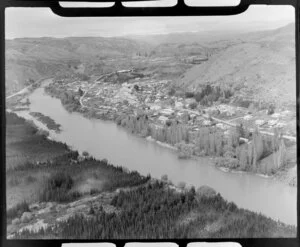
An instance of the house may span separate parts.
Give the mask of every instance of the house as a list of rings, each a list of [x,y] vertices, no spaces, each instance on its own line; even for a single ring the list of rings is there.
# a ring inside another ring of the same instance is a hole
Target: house
[[[185,103],[188,105],[193,103],[197,101],[193,98],[187,98],[189,99],[185,99]]]
[[[173,114],[174,112],[175,111],[169,108],[164,108],[166,109],[162,109],[160,112],[162,115],[169,116]]]
[[[175,108],[180,109],[184,107],[182,106],[184,106],[182,102],[175,102]]]
[[[255,123],[256,125],[260,126],[266,123],[265,122],[264,120],[256,120]]]
[[[281,128],[285,127],[287,124],[282,122],[278,122],[276,126],[276,127]]]
[[[227,128],[226,127],[225,125],[221,123],[217,123],[216,126],[217,127],[223,130]]]
[[[279,118],[281,115],[279,113],[275,113],[270,116],[273,118]]]
[[[269,126],[273,126],[277,124],[278,120],[269,120],[268,123]]]
[[[151,105],[150,108],[150,110],[159,111],[161,108],[161,106],[157,105]]]
[[[163,124],[167,124],[165,123],[170,119],[168,117],[164,116],[160,116],[158,119],[159,122]]]
[[[204,57],[194,57],[191,62],[193,64],[199,64],[203,62],[208,60],[208,58]]]
[[[203,126],[211,126],[212,122],[209,120],[204,120],[202,123]]]
[[[245,120],[249,120],[253,118],[253,116],[251,115],[247,115],[242,118]]]

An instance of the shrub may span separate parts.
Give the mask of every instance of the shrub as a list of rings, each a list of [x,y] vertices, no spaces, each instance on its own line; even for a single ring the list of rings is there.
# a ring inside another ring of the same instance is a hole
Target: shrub
[[[172,87],[168,93],[169,96],[174,96],[176,91],[175,91],[174,87],[173,89]]]
[[[68,191],[72,188],[73,184],[73,180],[70,175],[68,175],[62,172],[58,172],[56,173],[50,175],[50,176],[45,182],[39,196],[40,201],[53,201],[64,202],[72,200],[79,197],[80,196],[79,192],[68,193],[70,192]]]
[[[95,213],[95,211],[93,207],[91,205],[89,212],[90,215],[94,215]]]
[[[33,213],[28,212],[24,212],[21,217],[21,219],[20,219],[22,223],[26,223],[31,221],[33,217],[32,214]]]
[[[179,182],[177,186],[181,189],[185,189],[186,185],[186,183],[184,182]]]
[[[200,102],[202,98],[202,96],[200,92],[198,92],[195,94],[195,98],[196,102]]]
[[[189,103],[189,107],[192,109],[196,109],[197,105],[197,104],[198,103],[194,102],[190,104]]]
[[[267,110],[268,115],[270,115],[274,114],[275,110],[275,106],[274,105],[270,105],[268,108],[268,112]]]
[[[193,98],[195,94],[192,92],[186,92],[185,95],[186,98]]]
[[[168,176],[166,174],[161,176],[161,180],[167,182],[168,180]]]
[[[229,168],[230,169],[234,169],[239,167],[240,165],[240,163],[238,159],[229,157],[221,157],[217,159],[216,160],[216,166],[221,167]]]
[[[202,186],[198,188],[196,193],[197,197],[197,199],[201,199],[201,197],[207,197],[207,198],[216,196],[217,193],[216,192],[214,189],[208,186]]]
[[[24,212],[30,212],[29,205],[25,200],[24,201],[15,205],[14,207],[7,210],[7,219],[10,220],[12,219],[21,217]]]

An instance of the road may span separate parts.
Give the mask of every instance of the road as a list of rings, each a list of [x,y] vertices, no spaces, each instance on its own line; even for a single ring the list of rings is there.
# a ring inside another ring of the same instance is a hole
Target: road
[[[27,92],[28,88],[32,86],[30,85],[26,87],[15,93],[11,95],[6,97],[6,99],[9,99],[17,95],[19,95]]]
[[[236,127],[239,125],[229,122],[234,120],[236,119],[234,119],[227,121],[213,117],[210,116],[206,114],[201,114],[197,111],[192,110],[188,110],[188,112],[199,116],[203,116],[205,118],[209,120],[212,120],[218,123],[221,123],[231,127]],[[80,100],[79,100],[82,107],[88,107],[83,104],[83,99],[89,90],[93,88],[93,87],[100,82],[96,82],[100,80],[105,76],[107,76],[115,73],[118,72],[120,73],[130,71],[128,70],[120,70],[118,71],[109,73],[102,75],[97,79],[94,82],[93,86],[92,86],[87,90],[84,93],[80,98]],[[297,138],[293,136],[283,135],[282,138],[295,142],[296,142]],[[266,135],[270,136],[274,136],[274,134],[273,132],[261,131],[260,129],[260,133]],[[252,128],[248,128],[250,132],[254,132],[256,130]],[[104,108],[105,110],[105,107],[101,107]],[[241,118],[243,117],[238,117]]]
[[[222,120],[214,117],[210,117],[206,115],[207,116],[202,115],[205,117],[209,119],[211,119],[217,122],[222,123],[229,126],[233,127],[237,127],[239,125],[232,123],[231,123],[227,121]],[[296,137],[292,136],[283,135],[282,138],[295,142],[297,141]],[[260,133],[266,135],[270,136],[274,136],[274,133],[273,132],[261,131],[260,129]],[[251,132],[253,132],[256,130],[252,128],[249,128],[250,133]]]
[[[128,72],[132,71],[132,69],[130,70],[119,70],[114,72],[108,73],[102,75],[96,79],[94,81],[92,86],[84,92],[84,94],[80,97],[79,101],[82,107],[89,108],[91,108],[86,106],[83,103],[83,98],[85,97],[89,90],[91,90],[95,85],[100,83],[99,79],[100,80],[102,79],[106,76],[109,76],[115,73],[121,73]],[[102,106],[98,108],[111,109],[116,109],[114,108],[108,107]]]
[[[40,79],[33,83],[34,84],[29,85],[26,87],[15,93],[11,95],[6,97],[6,99],[9,99],[17,95],[21,95],[20,94],[26,93],[29,88],[37,84],[42,82],[43,81],[47,79],[52,79],[49,77],[44,77]]]

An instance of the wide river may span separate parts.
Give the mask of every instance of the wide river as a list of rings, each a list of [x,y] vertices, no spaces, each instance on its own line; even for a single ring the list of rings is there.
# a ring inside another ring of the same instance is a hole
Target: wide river
[[[93,119],[88,119],[77,113],[69,113],[63,107],[60,100],[51,97],[44,93],[44,88],[37,88],[29,97],[31,103],[30,107],[30,111],[40,112],[50,117],[62,126],[62,130],[59,134],[51,132],[51,136],[55,139],[66,143],[73,148],[80,152],[87,151],[96,158],[100,159],[104,158],[108,159],[110,163],[126,167],[130,170],[136,170],[144,175],[151,174],[152,177],[159,178],[166,173],[169,179],[175,184],[182,181],[195,186],[196,188],[203,185],[207,185],[213,188],[223,196],[226,200],[232,201],[240,207],[261,213],[267,216],[285,223],[296,225],[297,221],[296,205],[297,199],[297,189],[270,178],[265,178],[257,175],[245,173],[227,173],[217,169],[209,158],[201,158],[197,160],[186,160],[178,159],[174,150],[161,146],[154,142],[132,135],[122,128],[112,122]],[[28,112],[19,112],[19,114],[28,117]]]

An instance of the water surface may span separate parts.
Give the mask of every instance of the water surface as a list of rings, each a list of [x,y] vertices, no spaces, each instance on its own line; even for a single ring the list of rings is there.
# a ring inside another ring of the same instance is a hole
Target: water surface
[[[213,188],[223,196],[226,200],[232,201],[240,207],[248,209],[252,211],[259,212],[267,216],[285,223],[296,225],[296,201],[297,189],[275,180],[247,173],[226,173],[216,168],[210,158],[201,158],[198,160],[184,160],[178,159],[175,151],[164,147],[140,137],[134,136],[112,122],[85,118],[78,113],[70,113],[65,110],[59,100],[48,95],[46,95],[43,88],[38,88],[29,97],[31,103],[29,111],[40,112],[50,117],[62,126],[62,131],[59,133],[52,133],[51,136],[57,140],[64,142],[80,152],[87,151],[92,155],[99,159],[106,158],[112,164],[126,167],[131,170],[136,170],[144,175],[151,174],[152,177],[159,178],[166,173],[169,179],[175,184],[182,181],[195,186],[196,188],[203,185],[207,185]]]

